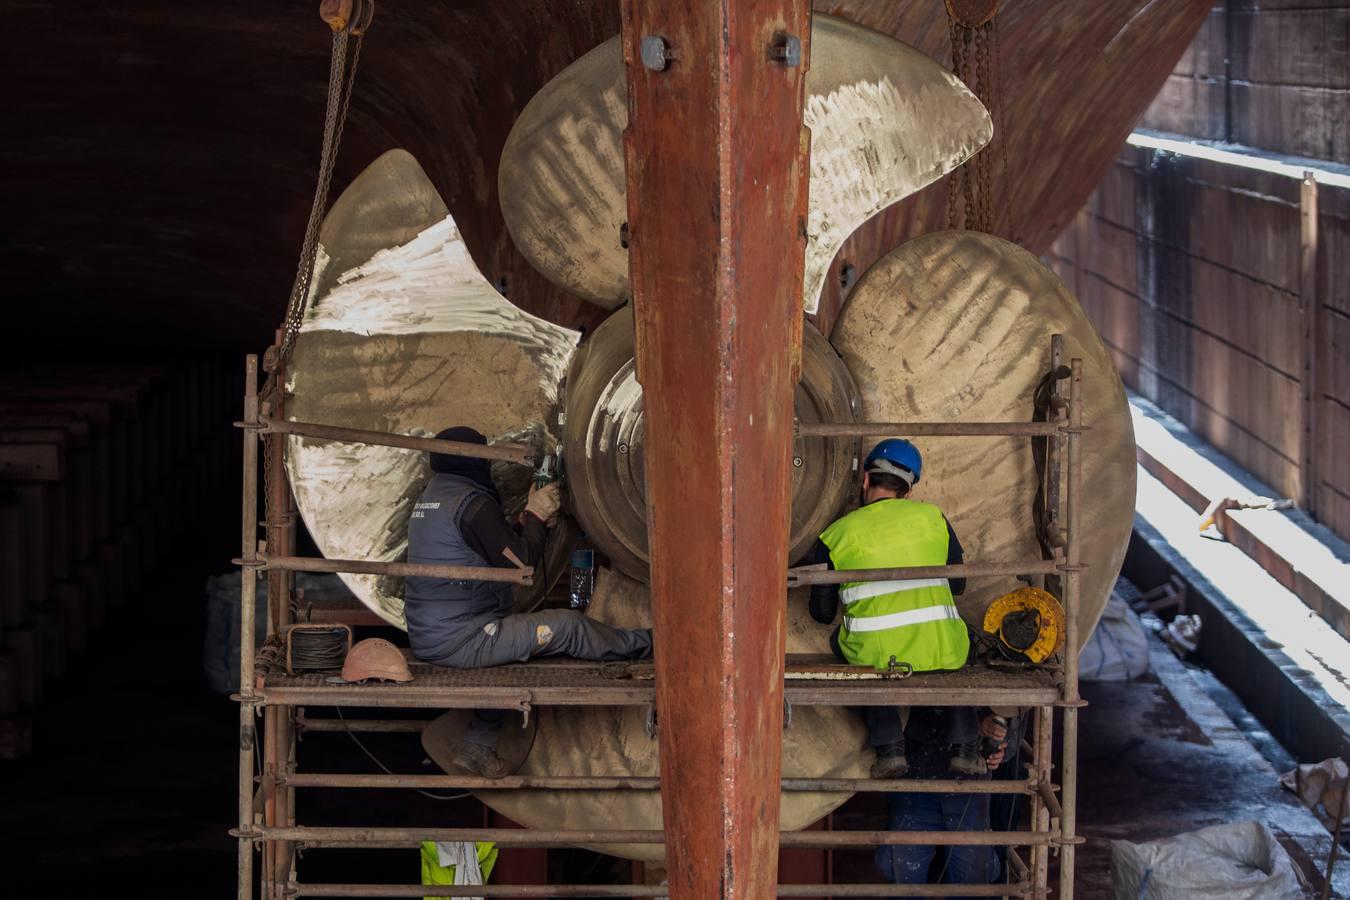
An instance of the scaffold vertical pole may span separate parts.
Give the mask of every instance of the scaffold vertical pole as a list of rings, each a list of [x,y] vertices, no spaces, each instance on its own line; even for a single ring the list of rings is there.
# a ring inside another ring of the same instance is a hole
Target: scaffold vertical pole
[[[1035,708],[1034,755],[1033,762],[1034,776],[1040,784],[1051,784],[1053,776],[1051,761],[1052,751],[1053,707],[1040,706]],[[1033,895],[1038,900],[1045,900],[1048,890],[1049,848],[1039,845],[1031,848]],[[1051,829],[1050,811],[1038,793],[1032,793],[1031,798],[1031,830],[1047,832]]]
[[[277,783],[285,775],[293,747],[294,733],[294,708],[285,704],[266,707],[264,718],[264,748],[265,820],[268,825],[287,825],[294,796],[293,788]],[[267,544],[268,553],[289,557],[294,551],[294,527],[293,497],[284,472],[285,435],[275,434],[263,442],[263,459]],[[268,634],[281,634],[293,621],[291,604],[293,572],[277,569],[268,571]],[[271,900],[290,879],[291,847],[287,841],[269,842],[264,845],[263,896]],[[265,365],[277,387],[262,412],[266,418],[285,419],[285,364],[280,352],[283,334],[278,330],[273,346],[264,357]]]
[[[240,615],[240,680],[238,894],[240,900],[250,900],[252,895],[254,804],[253,774],[256,738],[254,722],[254,637],[257,569],[252,563],[257,557],[258,438],[255,429],[244,427],[243,432],[242,526],[241,532],[242,556]],[[258,359],[255,353],[246,357],[244,423],[256,423],[258,419]]]
[[[1078,714],[1081,703],[1079,692],[1079,624],[1081,581],[1081,487],[1082,465],[1081,429],[1083,425],[1082,360],[1075,357],[1071,362],[1069,393],[1069,427],[1067,435],[1067,503],[1064,588],[1066,632],[1063,696],[1064,700],[1061,817],[1060,898],[1066,900],[1073,897],[1075,852],[1078,763]]]

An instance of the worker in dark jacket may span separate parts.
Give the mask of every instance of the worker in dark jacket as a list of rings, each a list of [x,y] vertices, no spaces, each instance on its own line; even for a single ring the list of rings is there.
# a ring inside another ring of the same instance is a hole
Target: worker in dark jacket
[[[651,629],[618,629],[590,619],[575,610],[548,610],[512,615],[512,587],[507,583],[424,577],[407,577],[405,584],[405,611],[411,647],[419,660],[455,668],[479,668],[526,661],[535,656],[560,655],[592,660],[648,659],[652,652]],[[557,483],[531,490],[526,508],[513,526],[505,520],[485,459],[434,453],[429,458],[433,476],[415,505],[409,523],[408,562],[483,567],[533,567],[542,556],[547,528],[555,522],[561,500]],[[458,765],[489,778],[507,774],[495,748],[501,720],[500,711],[479,711],[454,756]],[[485,445],[485,437],[472,428],[456,427],[437,434],[438,439]]]
[[[874,852],[877,867],[888,881],[898,884],[963,884],[986,885],[996,882],[1002,870],[998,848],[986,845],[961,845],[941,847],[929,844],[881,846]],[[962,793],[896,793],[888,795],[888,829],[895,831],[988,831],[991,826],[991,795]],[[915,707],[910,711],[905,731],[911,777],[923,779],[947,778],[949,769],[949,720],[940,707]],[[981,736],[988,739],[989,756],[981,759],[982,774],[956,777],[987,779],[1006,762],[1009,746],[1020,746],[1020,717],[1001,725],[989,710],[974,712]],[[957,894],[951,900],[962,900]]]
[[[885,671],[892,664],[907,664],[914,671],[962,669],[969,657],[969,635],[953,599],[965,589],[965,579],[929,578],[813,586],[809,609],[816,622],[831,624],[842,601],[845,611],[843,622],[830,639],[835,652],[844,661]],[[880,442],[869,454],[864,465],[862,506],[831,524],[821,535],[809,561],[839,570],[951,565],[963,562],[963,549],[949,522],[936,506],[907,498],[920,478],[923,458],[911,442],[893,438]],[[873,778],[900,778],[908,771],[900,707],[864,707],[863,711],[876,757],[871,773]],[[948,708],[943,712],[950,755],[950,772],[975,776],[988,770],[978,754],[978,722],[972,709]]]

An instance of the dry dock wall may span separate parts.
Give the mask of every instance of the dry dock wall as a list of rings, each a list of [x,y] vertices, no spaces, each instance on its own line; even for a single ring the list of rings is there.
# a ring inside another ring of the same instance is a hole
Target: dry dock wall
[[[1272,152],[1350,164],[1350,126],[1346,95],[1350,86],[1350,4],[1337,0],[1231,0],[1216,3],[1199,33],[1140,123],[1140,127],[1253,147]]]
[[[1310,201],[1299,178],[1144,147],[1126,146],[1099,189],[1050,252],[1051,263],[1079,297],[1106,342],[1127,385],[1174,416],[1235,461],[1307,509],[1344,539],[1350,535],[1350,274],[1350,189],[1319,183],[1316,192],[1316,238],[1310,243],[1302,212]]]

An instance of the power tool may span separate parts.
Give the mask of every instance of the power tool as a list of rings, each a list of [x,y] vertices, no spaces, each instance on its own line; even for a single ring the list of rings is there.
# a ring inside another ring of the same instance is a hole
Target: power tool
[[[562,480],[563,473],[562,466],[562,451],[560,447],[556,453],[545,454],[540,461],[539,465],[534,469],[533,483],[536,488],[541,488],[549,484]]]

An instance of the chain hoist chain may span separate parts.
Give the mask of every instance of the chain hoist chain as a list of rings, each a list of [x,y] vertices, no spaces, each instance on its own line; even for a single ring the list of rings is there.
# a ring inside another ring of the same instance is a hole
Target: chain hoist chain
[[[1016,242],[1018,233],[1014,219],[1014,209],[1009,198],[1010,187],[1007,154],[1009,136],[1004,132],[1008,125],[1004,114],[1002,88],[1004,82],[998,22],[996,15],[989,23],[990,30],[992,71],[991,76],[991,101],[993,106],[991,114],[997,130],[995,135],[999,168],[995,182],[997,189],[996,203],[998,211],[1003,217],[1003,235]]]
[[[362,0],[359,10],[347,21],[333,28],[324,126],[317,182],[295,276],[280,329],[281,337],[276,356],[272,361],[260,399],[274,410],[286,387],[278,376],[285,372],[303,321],[311,290],[318,249],[318,237],[329,194],[335,164],[349,108],[364,36],[373,20],[375,9],[374,0]],[[264,516],[268,526],[275,525],[288,510],[276,510],[272,504],[273,466],[269,463],[278,435],[264,434],[262,439]]]
[[[965,30],[955,17],[949,17],[949,38],[952,55],[952,71],[959,79],[963,79],[963,72],[965,65],[962,35]],[[957,229],[959,224],[958,200],[963,188],[964,164],[952,172],[948,181],[948,227],[953,230]]]
[[[987,148],[974,156],[976,169],[977,213],[975,228],[986,233],[993,233],[992,183],[991,148]],[[988,23],[975,30],[976,70],[977,93],[993,118],[992,88],[990,58],[990,27]],[[996,121],[993,142],[1001,142]]]
[[[965,214],[964,227],[968,229],[974,227],[975,219],[974,199],[976,170],[973,170],[972,163],[968,160],[962,167],[962,184],[964,199]],[[957,74],[969,85],[973,82],[968,73],[972,36],[971,30],[963,27],[961,31],[961,42],[962,50],[961,54],[963,71]]]
[[[978,152],[950,176],[948,184],[948,225],[956,229],[958,220],[958,190],[964,202],[964,227],[993,234],[998,226],[998,217],[1006,213],[1007,199],[1007,141],[1002,129],[1001,98],[999,88],[1001,74],[998,46],[996,16],[974,28],[968,27],[952,15],[949,20],[953,73],[967,85],[986,108],[994,125],[994,135],[990,145]],[[996,173],[995,156],[1001,171]]]
[[[276,374],[289,360],[302,324],[309,299],[317,256],[319,232],[326,207],[337,156],[349,107],[364,36],[374,16],[374,0],[365,0],[360,11],[346,25],[333,31],[324,127],[318,176],[296,272],[281,327],[282,335],[277,358],[263,390],[262,398],[267,399],[284,388],[277,381]]]

